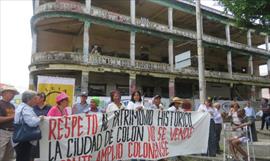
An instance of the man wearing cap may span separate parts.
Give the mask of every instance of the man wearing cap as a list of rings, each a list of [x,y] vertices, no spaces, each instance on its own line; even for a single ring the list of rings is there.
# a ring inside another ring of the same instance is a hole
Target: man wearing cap
[[[14,105],[9,102],[14,98],[15,95],[19,94],[19,93],[14,87],[10,86],[5,86],[1,88],[0,94],[2,97],[2,99],[0,101],[0,160],[3,161],[7,161],[12,160],[14,151],[11,142],[11,138],[14,130],[13,125],[14,117],[15,113],[15,109]]]
[[[150,109],[156,109],[163,110],[164,108],[162,104],[161,103],[161,96],[159,95],[157,95],[153,97],[152,104],[150,107]]]
[[[74,104],[72,110],[72,114],[76,114],[85,113],[89,111],[89,105],[86,101],[88,96],[87,92],[83,92],[80,94],[81,98],[80,96],[81,100],[80,103],[78,103]]]

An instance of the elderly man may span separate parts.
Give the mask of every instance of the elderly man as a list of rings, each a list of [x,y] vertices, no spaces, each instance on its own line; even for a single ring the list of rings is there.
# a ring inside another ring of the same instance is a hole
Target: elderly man
[[[0,91],[0,96],[1,94],[2,98],[0,101],[0,160],[3,161],[7,161],[12,160],[14,151],[11,142],[11,138],[14,130],[13,127],[13,123],[14,119],[15,109],[14,105],[9,102],[14,98],[14,96],[18,94],[18,92],[14,87],[10,86],[4,86]]]
[[[80,95],[81,101],[80,99],[80,103],[77,103],[73,105],[72,109],[72,113],[75,114],[85,113],[89,111],[89,105],[86,101],[88,96],[87,92],[82,92]]]

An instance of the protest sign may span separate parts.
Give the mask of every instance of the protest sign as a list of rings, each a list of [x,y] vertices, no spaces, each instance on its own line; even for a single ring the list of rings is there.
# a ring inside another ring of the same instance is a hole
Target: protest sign
[[[202,153],[207,152],[207,147],[209,131],[210,114],[201,112],[180,112],[153,110],[121,110],[108,113],[93,113],[76,115],[61,117],[46,117],[40,126],[42,131],[42,138],[40,142],[40,160],[45,161],[108,161],[134,159],[146,159],[153,160],[175,156]]]
[[[51,105],[55,105],[56,103],[55,99],[58,93],[59,94],[61,92],[65,92],[69,97],[69,106],[72,106],[74,93],[75,83],[75,79],[73,78],[54,77],[47,76],[38,76],[38,92],[44,92],[46,95],[47,96],[46,103]]]

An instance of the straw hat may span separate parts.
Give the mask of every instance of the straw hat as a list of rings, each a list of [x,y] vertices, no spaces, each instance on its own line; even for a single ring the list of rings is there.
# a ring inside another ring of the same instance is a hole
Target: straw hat
[[[174,97],[172,100],[172,101],[169,106],[171,106],[175,103],[183,104],[181,103],[183,103],[183,100],[178,97]]]
[[[1,96],[3,92],[8,91],[13,91],[15,95],[19,94],[19,93],[16,88],[12,86],[6,85],[7,86],[2,86],[0,89],[0,94]]]

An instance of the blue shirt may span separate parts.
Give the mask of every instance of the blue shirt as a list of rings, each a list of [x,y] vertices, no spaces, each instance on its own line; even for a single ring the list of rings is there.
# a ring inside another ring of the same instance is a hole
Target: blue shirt
[[[245,115],[248,117],[252,117],[256,118],[256,114],[253,108],[251,107],[246,107],[244,108],[245,112]]]
[[[89,105],[87,103],[83,104],[79,103],[78,103],[74,104],[74,105],[72,109],[72,114],[74,114],[87,113],[89,110]]]
[[[32,127],[36,127],[38,126],[40,122],[40,118],[36,115],[33,109],[33,108],[28,105],[24,103],[22,103],[16,108],[15,112],[14,123],[18,124],[23,117],[25,123],[29,126]]]
[[[51,106],[49,105],[45,105],[42,109],[37,105],[33,107],[33,109],[37,116],[43,116],[41,115],[46,116],[47,116],[48,113],[51,108]]]

